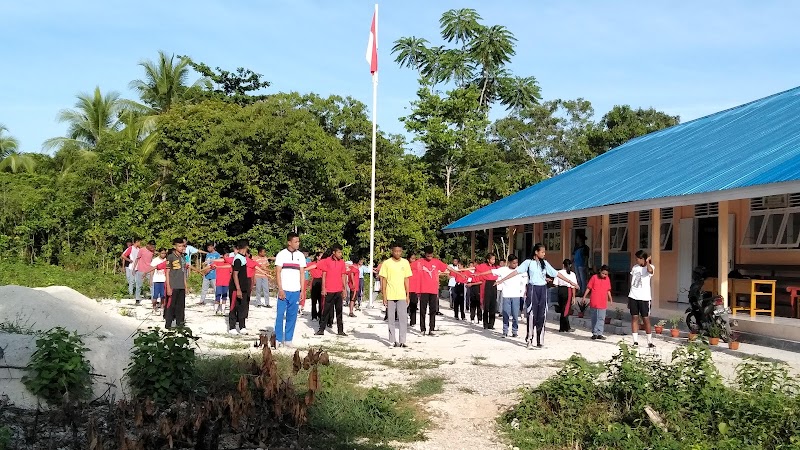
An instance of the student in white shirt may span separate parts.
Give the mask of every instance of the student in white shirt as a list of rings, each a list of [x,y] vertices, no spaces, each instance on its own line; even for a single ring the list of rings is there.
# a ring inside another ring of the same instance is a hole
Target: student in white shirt
[[[574,332],[570,325],[569,318],[575,296],[575,288],[570,284],[562,280],[557,276],[552,280],[557,289],[558,301],[558,311],[560,314],[560,325],[559,332]],[[563,262],[563,269],[557,272],[568,279],[574,284],[578,284],[576,273],[573,268],[572,260],[566,259]]]
[[[498,284],[498,293],[502,292],[503,338],[507,337],[509,329],[509,319],[511,319],[512,337],[518,337],[518,321],[521,302],[525,294],[525,290],[527,283],[527,273],[520,276],[511,278],[503,282]],[[502,279],[516,271],[518,264],[518,258],[514,255],[509,255],[506,265],[492,270],[492,274]]]
[[[632,331],[633,345],[638,347],[639,315],[643,319],[649,348],[654,348],[653,337],[651,329],[650,317],[650,307],[652,298],[651,287],[651,282],[654,271],[654,266],[651,261],[651,257],[642,250],[636,251],[637,264],[632,267],[631,272],[631,287],[629,295],[629,307],[632,318]]]

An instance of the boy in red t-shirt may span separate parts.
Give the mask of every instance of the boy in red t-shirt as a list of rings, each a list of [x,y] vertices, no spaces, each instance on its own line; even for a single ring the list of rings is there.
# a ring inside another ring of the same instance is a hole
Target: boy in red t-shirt
[[[205,274],[215,269],[215,315],[223,315],[223,306],[226,304],[229,297],[229,287],[231,279],[233,258],[226,257],[212,261],[204,270]]]
[[[348,278],[348,285],[350,293],[349,308],[350,310],[349,317],[357,317],[354,313],[355,304],[359,293],[360,269],[358,264],[359,258],[355,257],[351,259],[352,264],[349,266],[347,274]]]
[[[430,309],[429,316],[429,322],[427,333],[432,336],[435,328],[435,317],[438,310],[440,282],[440,276],[450,273],[448,267],[440,260],[433,257],[434,250],[432,246],[426,246],[424,249],[424,257],[417,261],[419,269],[419,282],[420,328],[423,335],[426,333],[426,327],[425,320],[426,310]]]
[[[609,269],[607,265],[602,265],[598,274],[592,276],[588,283],[582,299],[585,303],[587,294],[591,293],[589,303],[591,316],[592,340],[604,340],[607,338],[603,335],[606,312],[609,304],[613,302],[611,291],[611,283],[608,275]]]

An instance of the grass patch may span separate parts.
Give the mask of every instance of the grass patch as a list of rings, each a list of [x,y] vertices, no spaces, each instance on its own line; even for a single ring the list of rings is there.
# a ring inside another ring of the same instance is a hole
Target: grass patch
[[[469,395],[473,395],[477,393],[477,391],[471,388],[467,387],[460,387],[459,386],[458,391]]]
[[[120,300],[128,295],[128,286],[124,273],[105,273],[101,270],[89,269],[69,269],[44,263],[28,264],[22,262],[5,260],[0,262],[0,285],[17,285],[27,287],[67,286],[91,298],[115,299]],[[194,272],[190,276],[190,285],[194,292],[198,292],[203,278]]]
[[[247,349],[252,345],[247,343],[241,342],[227,342],[209,341],[207,345],[210,348],[224,350],[243,350]]]
[[[414,383],[411,388],[410,392],[413,396],[420,397],[427,397],[440,394],[444,391],[444,384],[445,378],[438,376],[425,376]]]
[[[333,449],[379,450],[390,449],[385,443],[391,441],[411,442],[423,438],[422,432],[427,422],[417,417],[417,409],[414,400],[396,388],[384,389],[363,387],[358,384],[364,377],[364,371],[333,362],[328,366],[320,366],[322,390],[308,411],[309,423],[300,433],[300,442],[302,447]],[[227,355],[219,357],[198,358],[195,370],[197,377],[198,390],[220,394],[233,393],[241,375],[251,373],[253,365],[260,365],[260,355]],[[286,378],[292,371],[291,356],[275,354],[280,374]],[[307,380],[303,377],[295,378],[295,386],[299,395],[304,395],[307,389]]]
[[[123,307],[118,309],[118,311],[121,316],[128,317],[132,317],[134,316],[133,309],[131,308]]]
[[[446,361],[439,359],[427,359],[405,358],[401,358],[396,360],[388,359],[379,360],[380,364],[390,368],[394,368],[404,370],[421,370],[434,369],[438,368],[446,363]]]

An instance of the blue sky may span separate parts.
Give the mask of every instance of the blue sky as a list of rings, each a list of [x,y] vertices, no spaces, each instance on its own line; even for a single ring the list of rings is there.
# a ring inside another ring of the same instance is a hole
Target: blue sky
[[[518,38],[517,53],[510,68],[518,75],[537,77],[545,99],[584,97],[592,102],[598,117],[616,104],[657,108],[679,116],[685,121],[799,85],[800,1],[758,1],[648,2],[625,0],[596,2],[582,1],[446,1],[392,0],[380,4],[379,42],[380,46],[379,126],[385,131],[402,133],[402,125],[397,119],[405,114],[417,88],[415,72],[398,68],[389,52],[395,38],[414,35],[436,41],[440,14],[450,8],[472,7],[478,10],[486,24],[506,25]],[[95,85],[135,98],[127,83],[142,76],[138,61],[155,58],[159,50],[189,55],[198,61],[228,69],[244,66],[265,75],[273,84],[271,91],[293,91],[348,95],[371,105],[371,84],[364,56],[374,2],[361,0],[239,1],[154,1],[120,2],[98,1],[7,0],[0,3],[0,119],[19,140],[23,151],[39,151],[44,140],[65,133],[65,126],[54,121],[59,109],[72,107],[76,93],[92,91]]]

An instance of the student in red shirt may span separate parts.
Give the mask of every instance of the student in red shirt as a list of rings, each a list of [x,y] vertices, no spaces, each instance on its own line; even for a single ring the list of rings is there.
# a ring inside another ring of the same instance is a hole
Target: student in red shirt
[[[420,272],[419,261],[416,253],[410,251],[408,259],[411,269],[412,275],[409,279],[409,303],[407,311],[410,319],[410,326],[413,327],[416,325],[416,316],[418,308],[419,294]]]
[[[317,267],[322,258],[322,252],[317,252],[314,257],[312,263],[307,266],[306,269],[309,273],[311,278],[311,287],[310,291],[311,305],[311,320],[320,320],[322,315],[323,305],[323,301],[321,297],[322,287],[322,270]]]
[[[227,257],[212,261],[211,264],[204,269],[205,274],[215,269],[215,298],[214,302],[215,306],[215,314],[220,315],[223,313],[223,308],[229,297],[229,287],[232,275],[232,266],[233,258]]]
[[[592,276],[588,283],[582,299],[585,303],[587,294],[591,293],[589,306],[591,311],[592,340],[604,340],[607,338],[603,335],[604,329],[604,323],[607,309],[609,304],[613,302],[611,291],[611,284],[608,276],[609,270],[608,265],[602,265],[598,274]]]
[[[482,322],[481,299],[481,288],[483,285],[481,277],[475,275],[475,262],[471,260],[468,270],[468,285],[467,283],[469,298],[469,305],[471,322],[478,323]],[[476,319],[476,312],[477,314],[477,322]]]
[[[359,258],[353,257],[351,260],[352,264],[349,266],[347,274],[348,276],[348,285],[350,293],[349,306],[349,317],[356,317],[354,310],[359,290],[360,273]]]
[[[461,272],[453,272],[452,275],[455,279],[456,286],[452,290],[454,299],[453,306],[455,317],[458,321],[459,317],[459,310],[461,311],[460,320],[465,320],[465,292],[468,287],[466,287],[468,280],[468,276]],[[459,270],[463,270],[463,266],[460,262],[456,265]]]
[[[417,265],[419,269],[419,291],[420,313],[420,328],[423,335],[426,333],[425,318],[426,312],[430,307],[429,320],[428,335],[432,336],[435,329],[435,318],[438,311],[439,303],[439,299],[440,275],[445,275],[449,273],[448,266],[438,259],[433,258],[434,249],[431,245],[424,248],[424,258],[417,261]]]
[[[483,328],[493,330],[496,316],[497,316],[496,306],[497,302],[497,287],[495,283],[498,277],[491,272],[499,267],[496,263],[496,255],[489,253],[486,258],[486,262],[475,267],[476,275],[480,276],[483,282],[483,294],[482,298],[483,316]]]
[[[338,244],[334,244],[332,248],[332,253],[330,257],[322,260],[316,266],[322,270],[322,295],[325,299],[324,309],[319,329],[315,335],[324,335],[325,326],[331,319],[335,311],[337,323],[337,335],[342,336],[347,336],[343,329],[342,310],[343,293],[347,275],[347,271],[345,262],[342,258],[342,246]]]

